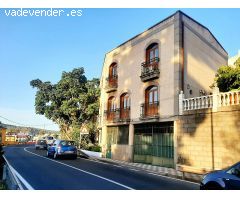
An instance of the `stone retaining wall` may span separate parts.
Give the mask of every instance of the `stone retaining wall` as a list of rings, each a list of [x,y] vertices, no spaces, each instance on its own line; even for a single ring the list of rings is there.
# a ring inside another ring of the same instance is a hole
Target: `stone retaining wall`
[[[177,165],[184,171],[194,171],[198,173],[202,173],[213,170],[221,169],[240,161],[240,105],[235,106],[228,106],[219,108],[217,112],[214,112],[210,109],[206,109],[190,111],[185,111],[175,123],[175,128],[177,136]]]

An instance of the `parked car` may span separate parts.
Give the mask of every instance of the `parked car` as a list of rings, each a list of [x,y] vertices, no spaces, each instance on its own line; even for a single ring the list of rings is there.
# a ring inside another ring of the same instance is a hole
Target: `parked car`
[[[47,145],[50,146],[54,143],[55,140],[54,137],[50,136],[49,136],[45,137],[45,138],[47,142]]]
[[[35,149],[47,149],[47,141],[42,139],[38,140],[37,140],[35,144]]]
[[[77,157],[77,149],[74,143],[74,141],[66,140],[56,140],[53,144],[52,146],[48,147],[47,153],[47,157],[54,157],[52,158],[56,159],[60,157],[70,157],[74,159],[78,158]]]
[[[239,190],[240,188],[240,162],[239,162],[227,168],[222,170],[219,170],[206,174],[203,178],[200,184],[200,189],[211,189],[213,190],[222,189]]]

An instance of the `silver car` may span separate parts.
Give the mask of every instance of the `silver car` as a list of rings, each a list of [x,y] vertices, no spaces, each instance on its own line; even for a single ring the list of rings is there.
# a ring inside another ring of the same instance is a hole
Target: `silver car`
[[[35,144],[35,147],[36,151],[38,149],[47,149],[47,141],[43,139],[39,139],[41,140],[37,140]]]

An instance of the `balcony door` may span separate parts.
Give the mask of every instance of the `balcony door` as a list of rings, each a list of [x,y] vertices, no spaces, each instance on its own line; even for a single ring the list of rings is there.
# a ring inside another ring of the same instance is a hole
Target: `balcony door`
[[[116,109],[115,99],[113,96],[108,99],[107,110],[107,120],[113,120],[114,118],[115,111]]]
[[[154,62],[154,59],[159,57],[159,55],[158,44],[156,43],[152,43],[146,50],[146,62],[150,63]]]
[[[148,116],[154,116],[158,114],[158,102],[159,104],[158,95],[158,87],[156,86],[152,86],[148,88],[145,93],[145,115]]]
[[[109,85],[112,86],[116,85],[117,81],[117,65],[118,64],[114,63],[110,65],[109,70]]]
[[[120,118],[123,119],[129,119],[130,102],[130,98],[128,93],[125,93],[121,95],[120,100]]]

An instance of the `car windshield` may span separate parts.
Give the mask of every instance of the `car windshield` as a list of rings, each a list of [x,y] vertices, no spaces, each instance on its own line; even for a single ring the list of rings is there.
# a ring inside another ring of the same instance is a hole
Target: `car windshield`
[[[74,141],[62,141],[59,143],[63,146],[73,146],[74,145]]]
[[[53,140],[53,137],[49,137],[46,139],[50,140]]]
[[[46,144],[46,141],[44,140],[39,140],[38,139],[37,144]]]

